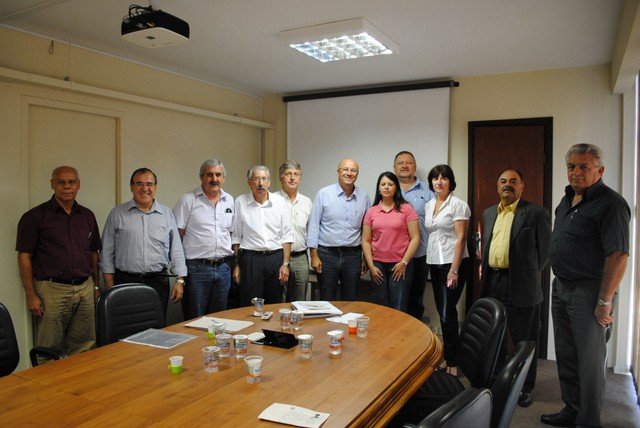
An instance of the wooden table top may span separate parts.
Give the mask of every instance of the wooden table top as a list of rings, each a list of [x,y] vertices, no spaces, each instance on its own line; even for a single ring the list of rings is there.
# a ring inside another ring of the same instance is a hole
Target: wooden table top
[[[286,350],[249,343],[248,355],[260,355],[264,358],[261,384],[247,384],[245,376],[244,362],[235,358],[221,359],[218,373],[205,373],[201,349],[211,343],[204,332],[177,324],[166,330],[196,334],[197,338],[170,350],[120,342],[0,378],[0,416],[3,426],[35,424],[54,426],[139,426],[144,425],[283,426],[258,419],[258,415],[273,402],[290,404],[332,414],[322,427],[383,426],[433,371],[443,357],[441,343],[426,325],[406,314],[386,307],[364,302],[333,302],[344,312],[358,312],[370,317],[369,335],[366,339],[347,334],[347,325],[330,323],[323,319],[305,319],[302,330],[294,334],[309,333],[315,336],[311,360],[299,360],[297,348]],[[215,317],[251,321],[256,324],[241,331],[246,334],[262,329],[279,330],[278,309],[289,304],[266,305],[275,315],[267,322],[252,316],[252,308],[245,307],[216,313]],[[341,357],[329,357],[327,330],[343,329],[347,338]],[[184,372],[172,375],[167,368],[170,355],[184,355]]]

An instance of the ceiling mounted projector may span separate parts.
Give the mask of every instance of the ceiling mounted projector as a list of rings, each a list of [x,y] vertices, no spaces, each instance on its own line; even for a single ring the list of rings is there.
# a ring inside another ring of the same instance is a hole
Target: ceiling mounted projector
[[[188,23],[176,17],[161,10],[154,10],[150,7],[144,7],[132,4],[129,8],[129,14],[123,18],[121,29],[122,37],[126,40],[144,47],[151,48],[158,48],[180,44],[188,41],[190,32]]]

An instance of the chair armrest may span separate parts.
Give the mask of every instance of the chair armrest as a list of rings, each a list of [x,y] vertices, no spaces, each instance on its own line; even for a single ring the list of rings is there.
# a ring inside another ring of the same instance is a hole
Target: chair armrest
[[[67,355],[53,349],[44,347],[34,347],[30,352],[30,359],[33,367],[38,366],[38,356],[42,356],[47,357],[54,360],[58,360],[67,357]]]

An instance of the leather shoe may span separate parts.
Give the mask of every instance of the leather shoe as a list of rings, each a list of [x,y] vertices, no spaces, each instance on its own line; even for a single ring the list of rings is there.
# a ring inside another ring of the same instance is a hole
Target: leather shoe
[[[543,414],[540,419],[543,424],[561,427],[574,427],[574,420],[575,419],[564,413],[560,412],[559,413],[549,414]]]
[[[522,407],[529,407],[532,403],[533,402],[532,398],[531,393],[522,391],[520,394],[518,400],[518,405]]]

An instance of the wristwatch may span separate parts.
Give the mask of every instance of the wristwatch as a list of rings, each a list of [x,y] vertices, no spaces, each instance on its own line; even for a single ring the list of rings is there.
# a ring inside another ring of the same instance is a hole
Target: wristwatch
[[[288,262],[284,262],[283,261],[282,266],[287,267],[289,267],[290,262],[286,261]]]
[[[610,301],[605,301],[601,299],[598,299],[598,306],[605,306],[610,305],[613,303]]]
[[[185,284],[185,280],[182,278],[180,278],[176,280],[176,284],[177,283],[184,285]]]

